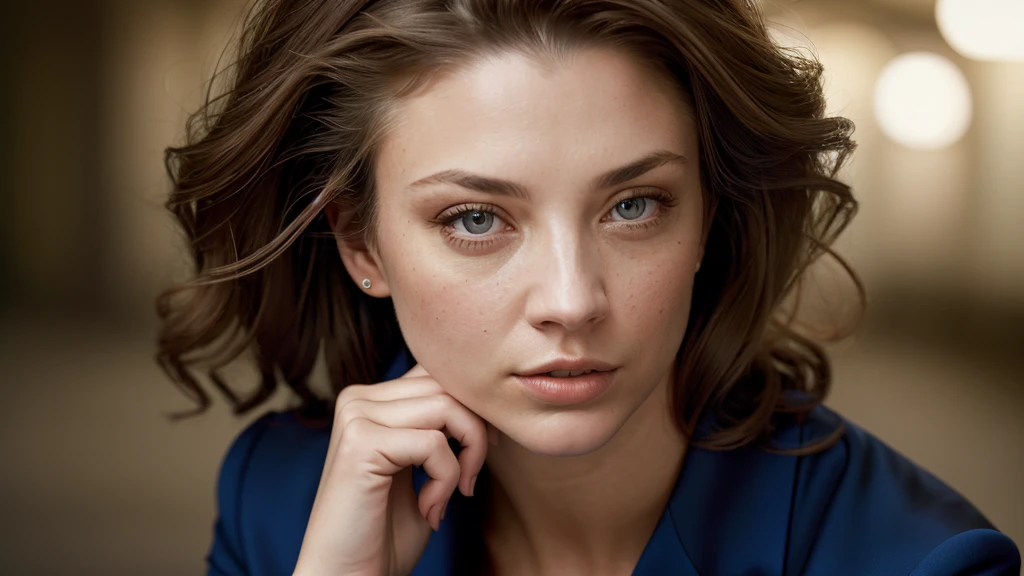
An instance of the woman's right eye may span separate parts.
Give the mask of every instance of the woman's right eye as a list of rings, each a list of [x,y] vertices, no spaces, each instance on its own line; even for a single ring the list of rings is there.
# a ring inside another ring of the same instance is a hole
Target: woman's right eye
[[[503,230],[504,220],[496,214],[492,207],[484,205],[463,205],[439,216],[436,221],[442,228],[442,233],[446,241],[460,248],[471,249],[480,249],[488,247],[501,239],[499,232]]]
[[[492,226],[496,217],[493,213],[479,210],[475,210],[461,213],[453,222],[457,224],[461,223],[465,231],[475,235],[485,234]]]

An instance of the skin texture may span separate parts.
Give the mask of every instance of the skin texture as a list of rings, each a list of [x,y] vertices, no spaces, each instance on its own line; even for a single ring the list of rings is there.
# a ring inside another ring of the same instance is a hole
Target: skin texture
[[[371,296],[392,297],[404,338],[423,369],[453,397],[500,432],[499,443],[488,449],[486,463],[495,478],[495,522],[487,537],[499,572],[628,574],[657,523],[679,471],[686,448],[669,415],[673,362],[685,332],[693,285],[705,238],[696,128],[687,109],[669,84],[625,55],[608,49],[585,49],[556,64],[541,64],[517,52],[482,58],[440,76],[425,89],[398,102],[395,127],[385,140],[377,161],[378,245],[368,251],[339,239],[339,251],[353,282],[372,279]],[[558,357],[593,357],[618,367],[611,388],[591,402],[556,407],[528,396],[513,377]],[[449,168],[516,182],[529,194],[528,199],[488,194],[449,183],[411,184]],[[594,178],[660,149],[684,156],[687,162],[665,164],[615,187],[593,188]],[[494,214],[493,221],[465,214],[446,226],[437,220],[462,208]],[[636,193],[647,199],[634,204],[622,202]]]

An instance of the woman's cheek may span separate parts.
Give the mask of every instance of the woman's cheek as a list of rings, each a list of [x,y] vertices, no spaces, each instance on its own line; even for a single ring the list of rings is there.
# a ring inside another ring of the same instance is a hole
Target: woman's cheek
[[[489,314],[480,294],[466,288],[449,284],[433,284],[425,277],[419,282],[415,282],[410,292],[393,296],[397,317],[407,344],[417,361],[434,377],[439,379],[444,375],[450,379],[472,372],[484,364],[481,359],[493,357],[488,353],[489,338],[495,331],[489,328],[493,321]]]
[[[693,278],[684,272],[690,266],[686,260],[675,258],[674,260],[649,268],[645,272],[634,277],[640,280],[630,285],[630,292],[636,296],[629,299],[630,304],[624,312],[624,321],[630,322],[640,338],[647,340],[653,345],[684,333],[688,317],[693,285]]]

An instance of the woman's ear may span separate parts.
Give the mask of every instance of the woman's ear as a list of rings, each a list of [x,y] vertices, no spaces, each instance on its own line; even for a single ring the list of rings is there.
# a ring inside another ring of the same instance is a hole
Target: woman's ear
[[[390,290],[377,251],[367,246],[362,233],[351,226],[352,211],[343,212],[340,205],[333,201],[325,209],[325,213],[331,228],[335,235],[336,244],[344,266],[352,279],[362,291],[372,296],[382,298],[391,296]],[[366,288],[364,284],[365,279],[369,280],[370,287]]]

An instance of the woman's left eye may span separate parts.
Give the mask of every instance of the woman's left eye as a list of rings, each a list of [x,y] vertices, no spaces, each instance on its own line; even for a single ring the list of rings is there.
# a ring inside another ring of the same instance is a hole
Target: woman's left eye
[[[637,220],[653,211],[657,208],[656,202],[653,198],[639,196],[625,199],[617,203],[613,209],[612,214],[618,213],[627,221]]]
[[[674,198],[656,190],[651,191],[643,191],[635,195],[619,200],[610,212],[611,220],[615,222],[619,222],[628,227],[643,228],[656,224],[668,209],[676,205]],[[621,219],[614,218],[617,214]]]

